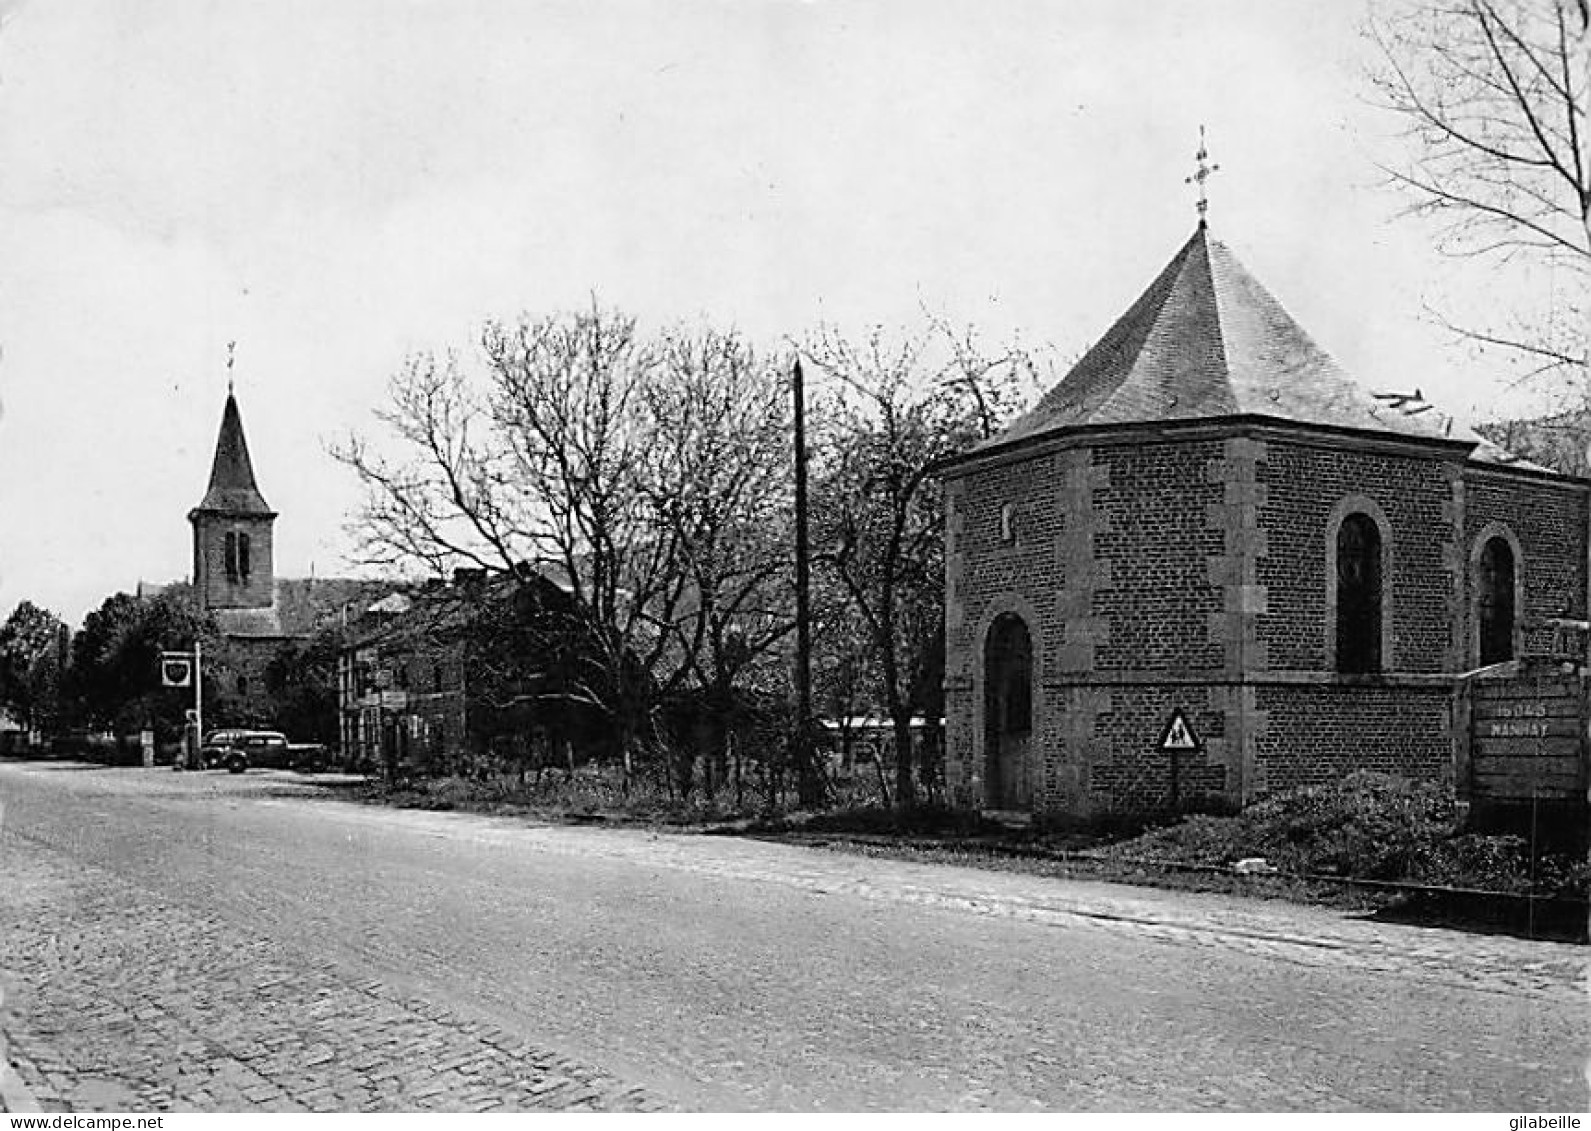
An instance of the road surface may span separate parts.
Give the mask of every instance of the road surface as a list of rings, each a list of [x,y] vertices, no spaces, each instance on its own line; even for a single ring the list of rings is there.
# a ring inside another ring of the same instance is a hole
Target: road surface
[[[287,773],[219,774],[0,762],[0,1022],[16,1072],[45,1110],[724,1110],[1586,1110],[1591,1021],[1583,947],[1392,925],[1294,905],[876,859],[766,842],[382,809],[341,801]]]

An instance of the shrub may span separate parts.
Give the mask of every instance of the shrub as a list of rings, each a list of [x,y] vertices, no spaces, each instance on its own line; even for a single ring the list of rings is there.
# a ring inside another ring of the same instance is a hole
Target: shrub
[[[1565,855],[1539,854],[1532,862],[1529,844],[1522,837],[1459,832],[1455,803],[1444,786],[1371,772],[1355,772],[1335,782],[1296,789],[1264,799],[1234,817],[1195,816],[1114,846],[1108,853],[1121,858],[1152,858],[1199,865],[1227,865],[1246,857],[1262,857],[1284,872],[1544,895],[1585,893],[1591,868],[1584,860]]]
[[[654,775],[634,774],[627,793],[617,767],[586,766],[569,775],[560,772],[522,781],[517,773],[490,775],[415,777],[396,784],[372,783],[369,788],[372,799],[407,808],[485,812],[530,812],[550,817],[636,819],[682,822],[716,819],[725,813],[725,807],[708,803],[699,793],[686,800],[671,794]]]
[[[1422,876],[1423,881],[1438,885],[1500,891],[1520,891],[1520,883],[1529,881],[1530,865],[1528,845],[1523,838],[1512,835],[1482,835],[1470,833],[1452,837],[1431,858]]]
[[[1109,851],[1113,854],[1132,857],[1162,858],[1184,863],[1204,865],[1223,865],[1256,853],[1247,846],[1247,826],[1241,817],[1224,817],[1196,814],[1185,818],[1176,824],[1147,832],[1140,836],[1117,843]]]
[[[1444,786],[1361,770],[1332,783],[1301,788],[1263,800],[1242,813],[1253,855],[1266,856],[1273,864],[1290,870],[1385,880],[1404,879],[1422,872],[1436,844],[1455,833],[1456,809]]]

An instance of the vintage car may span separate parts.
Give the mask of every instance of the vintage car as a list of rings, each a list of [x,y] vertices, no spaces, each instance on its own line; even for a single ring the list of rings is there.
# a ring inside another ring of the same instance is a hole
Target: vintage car
[[[326,746],[318,743],[290,743],[282,732],[244,729],[231,729],[212,732],[201,747],[201,763],[205,769],[223,768],[232,773],[241,773],[251,768],[290,769],[303,772],[320,772],[332,767],[332,757]]]
[[[232,773],[241,773],[250,768],[288,768],[291,757],[291,748],[285,735],[274,731],[236,729],[216,731],[209,735],[200,750],[202,764],[208,769],[223,768]]]

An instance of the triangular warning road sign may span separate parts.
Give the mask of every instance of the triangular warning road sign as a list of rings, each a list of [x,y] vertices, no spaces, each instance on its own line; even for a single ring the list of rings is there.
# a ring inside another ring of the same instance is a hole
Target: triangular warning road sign
[[[1174,710],[1163,731],[1158,748],[1163,751],[1190,751],[1200,749],[1201,743],[1180,708]]]

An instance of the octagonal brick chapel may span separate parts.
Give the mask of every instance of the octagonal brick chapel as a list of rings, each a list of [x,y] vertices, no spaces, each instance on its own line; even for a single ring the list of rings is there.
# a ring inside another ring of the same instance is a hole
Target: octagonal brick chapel
[[[1588,484],[1521,461],[1458,425],[1416,393],[1422,375],[1411,374],[1405,392],[1371,393],[1352,381],[1203,223],[1130,308],[1030,413],[945,467],[947,563],[946,771],[952,798],[962,806],[1073,816],[1182,807],[1233,808],[1266,793],[1366,769],[1452,779],[1452,695],[1458,675],[1529,651],[1552,617],[1586,616]]]

